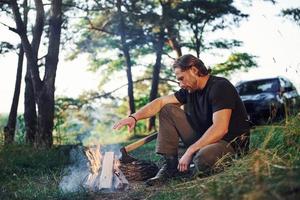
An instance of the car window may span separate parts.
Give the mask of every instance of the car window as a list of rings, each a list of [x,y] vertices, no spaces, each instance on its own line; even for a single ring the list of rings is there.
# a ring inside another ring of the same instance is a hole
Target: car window
[[[263,80],[260,80],[245,82],[236,87],[240,95],[248,95],[257,94],[265,92],[275,92],[279,91],[279,84],[277,79],[267,79]]]
[[[288,92],[295,90],[294,86],[293,85],[289,80],[283,79],[282,78],[282,82],[284,82],[284,86],[283,86],[285,91]]]

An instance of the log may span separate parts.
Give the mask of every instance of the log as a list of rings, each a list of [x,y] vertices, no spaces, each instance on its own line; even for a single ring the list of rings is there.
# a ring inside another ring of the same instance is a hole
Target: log
[[[113,178],[113,174],[114,168],[113,170],[114,164],[114,152],[106,152],[103,159],[102,165],[102,169],[100,179],[100,183],[99,188],[102,189],[110,189],[112,188]]]
[[[114,174],[113,182],[114,186],[114,188],[120,190],[124,190],[128,189],[129,183],[128,181],[122,172],[119,167],[120,165],[120,164],[119,160],[117,156],[115,156]]]
[[[129,183],[128,181],[122,172],[119,167],[120,166],[120,162],[113,152],[107,152],[102,156],[100,151],[100,147],[98,144],[97,146],[87,147],[84,148],[84,153],[88,159],[89,173],[85,178],[83,182],[83,187],[95,192],[100,191],[106,191],[111,192],[115,190],[124,190],[128,189]],[[102,165],[100,164],[102,160]]]
[[[85,149],[85,155],[87,156],[89,163],[90,169],[90,173],[94,174],[98,173],[101,166],[101,159],[102,157],[100,151],[100,146],[98,145],[96,146],[95,146],[88,148]]]
[[[84,148],[84,152],[88,160],[89,169],[89,173],[85,179],[84,178],[83,186],[89,189],[94,190],[96,189],[98,184],[98,180],[100,179],[101,161],[102,156],[101,155],[100,151],[100,147],[101,146],[97,145],[96,146]]]

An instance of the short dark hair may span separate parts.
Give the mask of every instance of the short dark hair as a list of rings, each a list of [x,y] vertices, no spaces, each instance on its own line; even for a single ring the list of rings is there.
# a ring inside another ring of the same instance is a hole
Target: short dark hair
[[[199,71],[199,76],[204,76],[209,74],[210,72],[210,70],[206,68],[206,67],[202,61],[198,58],[190,54],[185,54],[187,55],[184,55],[175,60],[174,65],[173,63],[173,68],[179,68],[183,71],[185,71],[189,69],[193,66],[195,66]]]

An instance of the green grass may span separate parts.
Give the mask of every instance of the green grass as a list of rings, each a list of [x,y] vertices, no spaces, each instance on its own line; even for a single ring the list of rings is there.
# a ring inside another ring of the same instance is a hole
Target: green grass
[[[69,153],[70,147],[66,146],[56,147],[50,150],[41,150],[37,151],[29,146],[15,146],[1,147],[0,152],[0,200],[11,199],[57,199],[63,197],[67,199],[76,199],[75,196],[82,197],[87,195],[83,193],[79,194],[62,194],[58,187],[62,174],[63,169],[69,162]]]
[[[160,190],[160,192],[153,195],[151,199],[231,199],[300,199],[300,127],[300,119],[299,117],[292,119],[286,126],[271,126],[259,127],[252,131],[251,138],[251,152],[241,159],[235,160],[233,164],[229,166],[221,173],[202,178],[197,177],[190,181],[185,182],[181,181],[177,182],[172,182],[167,186]]]
[[[0,114],[0,144],[1,146],[4,142],[4,135],[3,131],[4,127],[6,124],[8,116],[7,114]]]
[[[146,197],[150,199],[168,199],[172,200],[179,199],[248,199],[300,199],[300,118],[297,117],[289,120],[288,124],[284,125],[265,126],[257,127],[251,134],[251,149],[249,154],[242,158],[234,160],[232,166],[225,166],[225,171],[219,173],[208,177],[195,177],[191,179],[177,179],[170,182],[161,187],[155,188],[148,188],[142,187],[132,191],[128,191],[127,199],[137,199]],[[64,169],[72,163],[69,157],[69,153],[72,146],[56,146],[50,150],[36,150],[30,147],[22,145],[4,147],[0,146],[0,200],[11,199],[87,199],[94,198],[95,194],[89,193],[86,191],[81,191],[73,193],[63,193],[59,188],[59,184],[64,174]],[[160,164],[161,162],[160,157],[155,154],[155,141],[153,141],[130,153],[133,156],[139,159],[149,159]],[[117,195],[112,198],[123,199],[124,195]],[[131,140],[121,143],[121,146],[135,141]],[[101,197],[100,193],[97,197]]]
[[[142,147],[137,149],[134,151],[130,152],[130,155],[138,159],[145,160],[150,160],[154,162],[159,163],[161,162],[161,157],[156,154],[155,152],[155,148],[156,140],[155,140],[151,142],[147,144],[146,144]]]

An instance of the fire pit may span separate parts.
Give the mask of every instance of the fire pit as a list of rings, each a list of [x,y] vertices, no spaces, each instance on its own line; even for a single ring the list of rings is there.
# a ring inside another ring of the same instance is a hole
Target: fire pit
[[[83,149],[86,156],[88,160],[89,169],[89,173],[83,182],[83,186],[88,189],[92,191],[107,191],[124,190],[128,189],[129,185],[128,181],[142,181],[152,177],[157,173],[158,167],[153,163],[149,161],[141,160],[136,159],[130,162],[120,162],[117,156],[112,151],[104,152],[103,155],[101,154],[100,145],[90,147],[86,147]]]

